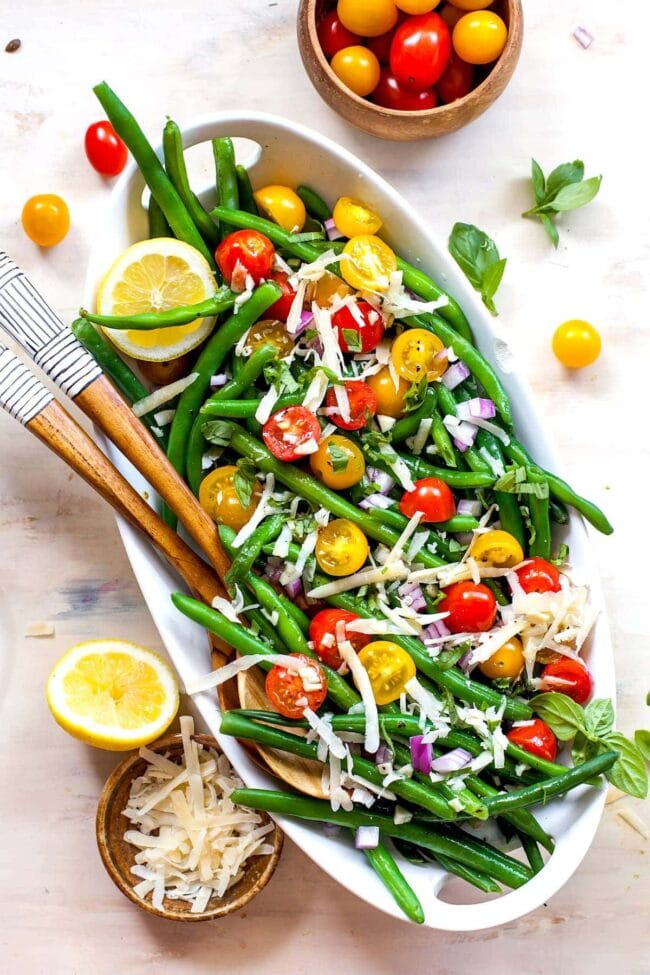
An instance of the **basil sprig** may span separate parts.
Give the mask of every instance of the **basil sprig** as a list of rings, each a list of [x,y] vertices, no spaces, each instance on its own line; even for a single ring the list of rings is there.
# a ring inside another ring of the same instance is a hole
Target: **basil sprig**
[[[611,784],[627,794],[640,798],[646,798],[648,791],[648,775],[646,764],[650,750],[650,732],[642,731],[635,733],[636,744],[614,729],[614,709],[611,701],[607,699],[595,699],[584,708],[566,695],[558,692],[546,692],[532,698],[530,704],[533,710],[551,729],[560,741],[573,740],[572,757],[574,764],[580,764],[604,751],[615,750],[620,756],[606,775]]]
[[[523,217],[534,217],[540,220],[553,244],[557,248],[559,241],[559,234],[554,222],[555,217],[559,213],[577,209],[589,203],[598,194],[603,176],[591,177],[584,180],[584,164],[580,159],[558,165],[546,178],[537,160],[532,159],[532,171],[531,176],[536,205],[522,214]]]
[[[461,268],[475,290],[479,292],[485,305],[494,316],[498,314],[493,299],[502,279],[507,259],[501,258],[495,242],[483,231],[471,224],[456,223],[452,229],[448,244],[449,252]]]

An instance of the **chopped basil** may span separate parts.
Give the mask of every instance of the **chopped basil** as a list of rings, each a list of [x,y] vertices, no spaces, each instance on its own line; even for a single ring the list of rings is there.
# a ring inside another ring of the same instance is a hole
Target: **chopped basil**
[[[331,464],[333,472],[336,474],[346,472],[350,458],[349,452],[334,442],[330,441],[327,445],[327,452],[329,461]]]
[[[342,337],[347,347],[348,351],[357,353],[362,351],[362,342],[360,334],[357,330],[354,329],[342,328]]]

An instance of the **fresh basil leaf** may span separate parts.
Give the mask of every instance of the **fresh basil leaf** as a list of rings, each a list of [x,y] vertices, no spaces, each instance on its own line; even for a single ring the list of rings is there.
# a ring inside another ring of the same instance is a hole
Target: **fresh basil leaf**
[[[237,470],[233,479],[233,485],[238,498],[242,507],[246,508],[250,505],[254,487],[256,482],[256,467],[252,460],[245,458],[240,458],[237,463]]]
[[[619,752],[619,757],[606,775],[611,784],[629,795],[643,799],[648,795],[648,774],[643,754],[639,749],[620,732],[614,731],[603,737],[602,741],[608,747]]]
[[[567,740],[574,738],[576,732],[586,732],[583,708],[566,695],[556,692],[547,692],[534,696],[529,703],[535,713],[547,723],[558,739]]]
[[[493,301],[493,297],[499,286],[505,270],[507,259],[504,258],[497,261],[485,270],[483,277],[481,289],[481,294],[484,304],[493,315],[497,315],[498,313]]]
[[[439,668],[443,670],[447,670],[456,664],[467,651],[470,647],[470,643],[464,643],[457,646],[442,650],[436,659],[436,663]]]
[[[610,732],[613,728],[615,716],[613,706],[610,699],[594,699],[584,708],[584,714],[586,729],[593,737],[600,737]]]
[[[564,163],[555,168],[549,175],[546,182],[546,189],[544,198],[544,202],[551,201],[561,187],[582,181],[584,177],[584,163],[580,160],[575,160],[572,162]]]
[[[483,231],[471,224],[456,223],[452,229],[449,240],[449,251],[461,268],[472,285],[481,295],[484,302],[492,314],[498,314],[492,300],[502,278],[507,259],[501,259],[495,242]]]
[[[559,242],[559,233],[552,219],[548,214],[540,213],[538,215],[541,222],[555,248],[557,249]]]
[[[600,188],[602,177],[592,177],[579,183],[574,183],[561,188],[553,199],[546,205],[556,212],[561,212],[570,211],[581,207],[589,203],[597,194]]]
[[[270,362],[264,369],[264,378],[269,386],[274,386],[277,392],[294,393],[300,388],[300,385],[293,375],[290,367],[284,360],[280,360]]]
[[[360,333],[354,329],[342,328],[342,336],[349,352],[353,352],[356,353],[361,352],[363,347]]]
[[[546,193],[546,187],[544,174],[540,166],[534,158],[531,160],[532,168],[531,176],[536,203],[540,204],[544,200]]]
[[[230,423],[222,420],[207,421],[202,427],[201,431],[205,440],[217,446],[225,447],[229,445],[232,433],[232,427]]]
[[[582,764],[591,758],[595,757],[601,749],[600,743],[589,740],[583,733],[578,732],[575,737],[572,747],[572,760],[574,765]]]
[[[348,465],[350,458],[348,451],[342,448],[334,442],[330,441],[327,445],[327,452],[329,461],[331,464],[333,472],[337,474],[342,473],[347,470]]]
[[[650,762],[650,731],[640,729],[635,732],[635,743],[637,748],[643,756],[646,762]]]
[[[558,549],[556,556],[550,559],[551,563],[557,567],[561,567],[568,562],[570,553],[569,546],[565,543],[561,543]]]

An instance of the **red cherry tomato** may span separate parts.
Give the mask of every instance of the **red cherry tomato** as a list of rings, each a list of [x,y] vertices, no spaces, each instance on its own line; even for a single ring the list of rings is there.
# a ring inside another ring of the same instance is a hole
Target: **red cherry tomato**
[[[314,650],[323,663],[333,669],[338,670],[343,662],[338,647],[339,640],[337,635],[340,624],[347,624],[359,618],[357,614],[345,610],[329,608],[320,611],[310,620],[309,636],[314,645]],[[357,653],[373,639],[369,634],[350,632],[344,629],[344,639],[349,641]]]
[[[337,52],[347,47],[363,44],[362,39],[350,31],[343,25],[338,16],[336,10],[331,10],[320,22],[317,28],[318,39],[327,58],[331,59]]]
[[[221,241],[215,252],[215,258],[226,282],[230,284],[238,264],[251,276],[256,284],[261,280],[269,277],[273,268],[275,249],[270,240],[264,235],[255,230],[241,229],[230,234]]]
[[[560,574],[556,567],[541,557],[533,557],[516,572],[520,585],[525,593],[534,593],[557,592],[561,589]]]
[[[438,100],[435,89],[429,88],[419,91],[413,91],[401,84],[389,70],[382,69],[379,82],[371,96],[373,101],[377,104],[387,108],[403,111],[419,111],[436,107]]]
[[[436,86],[438,94],[444,103],[449,103],[465,96],[472,90],[474,81],[474,66],[462,60],[452,53],[448,64]]]
[[[381,65],[388,65],[390,58],[390,50],[392,41],[394,34],[394,29],[375,37],[368,38],[367,43],[368,48],[375,54]]]
[[[85,133],[85,152],[90,163],[95,170],[104,176],[117,176],[124,168],[128,157],[127,148],[108,121],[101,121],[91,124]]]
[[[315,415],[302,406],[290,406],[275,413],[264,424],[262,432],[263,439],[267,447],[276,458],[287,462],[302,459],[314,452],[320,439],[321,431],[320,425]]]
[[[359,353],[366,353],[374,351],[379,344],[384,334],[384,320],[379,311],[366,301],[358,301],[355,306],[362,319],[362,323],[358,322],[347,305],[340,308],[332,316],[332,325],[338,329],[338,341],[342,352]],[[351,336],[352,332],[356,333],[356,337]]]
[[[579,704],[586,702],[591,695],[593,683],[590,673],[584,664],[580,661],[563,657],[546,665],[543,670],[541,676],[545,691],[555,691],[566,695]]]
[[[483,632],[491,629],[496,619],[497,607],[494,595],[487,586],[467,581],[451,584],[445,591],[445,596],[437,606],[438,612],[446,612],[450,615],[444,619],[444,623],[453,633],[476,632]]]
[[[274,304],[268,308],[265,314],[267,318],[279,321],[286,322],[295,296],[295,291],[288,282],[288,276],[286,272],[273,270],[270,275],[270,279],[280,286],[282,290],[282,294]]]
[[[508,740],[532,754],[552,762],[555,758],[557,753],[557,740],[548,725],[540,719],[533,719],[532,723],[527,722],[520,726],[514,727],[506,733]]]
[[[422,513],[422,522],[433,523],[446,521],[455,514],[455,501],[454,496],[447,484],[435,477],[416,480],[414,490],[406,492],[402,497],[399,504],[399,509],[402,514],[409,518],[418,512]]]
[[[430,13],[409,17],[396,29],[391,47],[390,60],[391,73],[404,85],[414,90],[421,90],[435,85],[445,71],[451,55],[451,38],[449,28],[438,13]]]
[[[282,664],[275,664],[268,673],[265,682],[266,693],[272,706],[284,717],[292,719],[301,718],[306,708],[316,711],[323,703],[327,694],[327,687],[325,674],[320,664],[313,659],[303,654],[291,654],[290,656],[301,662],[308,674],[302,675],[297,671]],[[307,682],[308,688],[304,687]]]
[[[341,429],[348,430],[357,430],[366,427],[369,421],[377,412],[377,397],[369,385],[362,380],[346,380],[344,384],[349,404],[350,420],[344,420],[340,413],[329,414],[328,419]],[[335,387],[330,387],[327,392],[326,401],[326,406],[330,408],[338,408]]]

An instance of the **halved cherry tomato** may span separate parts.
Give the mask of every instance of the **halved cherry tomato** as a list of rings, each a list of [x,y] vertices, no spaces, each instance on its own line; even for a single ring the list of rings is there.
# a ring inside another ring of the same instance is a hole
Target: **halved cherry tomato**
[[[470,554],[477,562],[501,568],[512,567],[523,561],[524,553],[517,539],[508,532],[501,530],[491,530],[476,536],[471,546]]]
[[[520,585],[525,593],[533,593],[558,592],[561,588],[561,578],[560,573],[556,567],[541,557],[531,557],[524,566],[517,570],[516,574]]]
[[[39,194],[28,199],[23,208],[21,217],[23,229],[29,238],[36,244],[42,247],[51,247],[56,245],[64,239],[70,227],[70,217],[67,205],[61,197],[55,194]]]
[[[268,672],[265,683],[266,694],[275,710],[285,718],[297,719],[302,717],[306,708],[316,711],[321,707],[327,695],[327,685],[325,673],[320,663],[303,654],[289,654],[303,665],[299,671],[282,664],[276,664]]]
[[[286,355],[293,349],[294,341],[287,331],[284,323],[276,319],[271,318],[259,320],[251,327],[246,339],[246,350],[252,352],[266,344],[274,345],[280,356]]]
[[[270,417],[263,426],[262,437],[267,447],[276,458],[286,462],[302,459],[317,450],[320,439],[321,431],[320,425],[315,415],[302,406],[290,406],[277,412]]]
[[[568,320],[559,326],[553,335],[552,344],[553,351],[559,361],[568,368],[583,368],[592,364],[597,360],[601,350],[601,338],[594,326],[584,320]]]
[[[367,377],[367,383],[377,398],[377,413],[395,418],[401,417],[405,408],[405,399],[412,385],[403,378],[398,376],[397,387],[389,368],[386,366],[373,375]]]
[[[340,518],[329,522],[319,533],[315,551],[315,557],[320,568],[329,575],[336,576],[346,576],[357,572],[363,565],[367,558],[369,551],[367,538],[358,526],[348,519]]]
[[[370,37],[377,36],[393,28],[398,18],[398,11],[393,0],[372,0],[368,3],[361,0],[338,0],[337,11],[339,18],[347,29],[362,37]]]
[[[436,107],[438,100],[435,89],[429,88],[419,91],[413,91],[402,85],[388,69],[382,69],[379,82],[372,94],[372,99],[375,103],[384,107],[401,111],[420,111]]]
[[[306,295],[308,302],[315,301],[319,307],[326,307],[332,303],[335,299],[343,299],[353,293],[349,285],[338,276],[326,270],[325,273],[315,282],[309,284],[307,290]]]
[[[318,23],[317,33],[320,44],[327,58],[331,59],[336,53],[344,48],[361,43],[361,38],[347,29],[338,17],[336,10],[332,10]]]
[[[446,612],[450,615],[444,619],[444,623],[453,633],[476,632],[483,632],[491,629],[496,619],[497,607],[494,595],[488,587],[481,583],[477,584],[469,581],[461,581],[453,584],[446,589],[444,597],[437,607],[439,612]]]
[[[590,673],[584,664],[580,661],[565,657],[561,658],[546,665],[543,670],[541,676],[544,690],[560,692],[573,699],[576,703],[581,704],[587,701],[591,694],[593,686],[593,681]]]
[[[341,429],[346,430],[358,430],[367,426],[370,420],[377,413],[377,397],[369,385],[364,380],[345,380],[344,385],[349,406],[350,420],[344,420],[340,412],[328,414],[328,419]],[[330,409],[338,409],[338,404],[335,387],[330,387],[327,392],[326,399],[326,406]]]
[[[342,83],[356,94],[363,97],[368,95],[376,86],[379,80],[380,72],[379,62],[373,52],[363,45],[353,45],[337,52],[331,60],[331,68]]]
[[[385,66],[389,64],[391,43],[395,31],[391,30],[375,37],[368,38],[367,43],[368,48],[375,54],[380,64]]]
[[[349,306],[345,305],[338,309],[332,316],[332,325],[338,329],[338,342],[342,351],[348,353],[366,353],[374,351],[380,343],[384,333],[384,319],[380,312],[368,302],[360,300],[356,304],[356,318]],[[363,321],[356,320],[359,316]]]
[[[243,506],[236,489],[235,484],[236,466],[230,465],[215,468],[201,482],[199,490],[199,502],[214,521],[238,531],[249,521],[255,509],[262,490],[260,484],[256,481],[252,492],[251,499],[247,507]]]
[[[422,523],[434,523],[446,521],[455,514],[455,498],[448,485],[434,476],[416,481],[414,489],[403,494],[399,504],[399,511],[409,519],[418,512],[422,512]]]
[[[119,137],[110,122],[104,120],[91,124],[86,132],[84,142],[86,155],[93,168],[99,173],[106,176],[115,176],[122,172],[126,164],[128,153],[125,145]]]
[[[490,679],[498,679],[502,678],[513,679],[519,675],[524,665],[524,657],[521,641],[513,637],[496,650],[492,656],[478,665],[481,672]]]
[[[267,279],[270,275],[273,268],[275,249],[271,241],[264,235],[255,230],[245,229],[240,229],[228,235],[218,246],[215,252],[215,259],[226,282],[230,284],[237,265],[243,267],[246,273],[250,275],[256,284],[262,279]]]
[[[416,667],[409,653],[398,645],[390,641],[379,640],[368,644],[359,654],[359,658],[367,672],[369,677],[376,703],[381,706],[399,699],[400,695],[404,692],[405,686],[416,674]]]
[[[345,610],[334,608],[328,608],[318,612],[310,621],[309,630],[309,637],[314,645],[314,650],[322,662],[334,670],[338,670],[343,662],[338,649],[338,635],[341,628],[343,629],[344,639],[350,642],[357,653],[370,642],[371,637],[367,634],[348,631],[346,625],[360,618],[357,614]]]
[[[334,206],[333,215],[334,224],[342,235],[349,238],[362,234],[376,234],[383,222],[380,216],[363,202],[357,199],[349,197],[340,197]]]
[[[357,290],[384,291],[389,287],[391,274],[397,269],[397,260],[395,254],[385,242],[375,235],[362,234],[351,238],[345,245],[343,250],[344,258],[340,263],[341,273],[346,282]]]
[[[343,490],[351,487],[361,480],[365,472],[365,460],[363,454],[358,446],[346,437],[335,435],[331,435],[320,441],[317,451],[312,454],[309,459],[311,470],[318,479],[328,487],[337,490]]]
[[[282,290],[282,294],[274,304],[268,308],[266,313],[269,319],[275,319],[286,323],[295,295],[295,291],[288,282],[288,275],[285,271],[275,270],[270,273],[270,279],[280,286]]]
[[[273,221],[289,233],[299,233],[305,224],[306,216],[306,209],[303,201],[291,187],[278,184],[271,184],[254,191],[254,198],[260,211],[269,219]]]
[[[519,726],[513,727],[507,734],[507,738],[514,744],[537,756],[552,762],[555,758],[557,753],[557,741],[549,726],[540,719],[536,718]]]
[[[472,90],[474,82],[474,66],[460,59],[456,54],[452,53],[450,60],[436,87],[441,100],[447,104],[465,96]]]
[[[507,38],[507,28],[503,20],[494,12],[487,10],[479,10],[466,14],[458,21],[453,30],[453,47],[458,56],[463,60],[474,65],[483,65],[495,61],[501,54],[505,46]]]
[[[419,382],[426,377],[427,382],[432,382],[437,379],[446,371],[448,364],[443,342],[433,333],[425,329],[411,328],[403,331],[395,340],[391,348],[391,360],[398,374],[411,382]]]
[[[390,63],[391,72],[403,85],[416,91],[434,86],[445,71],[451,55],[451,36],[448,26],[438,13],[431,12],[407,18],[397,29],[391,46]]]

